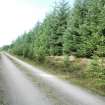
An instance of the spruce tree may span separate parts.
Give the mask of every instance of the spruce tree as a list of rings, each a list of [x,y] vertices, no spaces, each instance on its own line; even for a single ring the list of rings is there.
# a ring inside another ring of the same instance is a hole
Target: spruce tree
[[[52,55],[62,55],[63,53],[63,36],[65,31],[67,27],[67,23],[69,15],[70,10],[68,4],[68,2],[64,0],[62,0],[62,1],[58,3],[54,9],[53,15],[52,18],[52,27],[51,25],[52,29],[51,37],[50,41],[51,39],[50,44],[50,50]]]

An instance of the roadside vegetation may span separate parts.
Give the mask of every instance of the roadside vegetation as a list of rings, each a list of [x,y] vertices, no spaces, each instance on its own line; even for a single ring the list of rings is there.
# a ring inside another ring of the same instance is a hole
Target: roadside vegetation
[[[28,32],[25,33],[21,36],[16,39],[11,45],[6,47],[6,51],[8,49],[9,52],[19,56],[30,59],[40,64],[41,64],[45,65],[51,69],[56,73],[57,72],[66,74],[66,78],[71,78],[76,82],[94,90],[98,92],[98,93],[105,94],[105,65],[104,61],[105,53],[105,1],[103,0],[75,0],[74,6],[70,8],[70,4],[66,0],[62,0],[54,5],[52,12],[51,10],[46,16],[42,23],[38,22],[37,23],[33,29]],[[72,56],[76,57],[75,58],[72,62],[69,58]]]

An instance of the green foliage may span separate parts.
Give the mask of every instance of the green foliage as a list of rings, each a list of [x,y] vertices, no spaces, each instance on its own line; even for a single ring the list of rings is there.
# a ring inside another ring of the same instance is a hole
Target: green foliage
[[[67,69],[69,65],[69,57],[70,56],[66,55],[64,57],[64,64]]]
[[[88,67],[87,74],[87,78],[91,79],[95,78],[93,79],[101,81],[103,80],[104,82],[105,78],[105,67],[103,63],[104,63],[103,60],[103,58],[100,58],[96,56],[94,57],[93,58],[93,59],[89,66]]]
[[[66,55],[68,56],[72,54],[74,54],[79,57],[90,57],[94,55],[94,54],[100,56],[100,57],[105,56],[105,8],[105,1],[101,0],[95,1],[97,0],[75,0],[74,6],[70,9],[69,3],[65,0],[62,0],[56,4],[51,12],[47,15],[46,16],[43,22],[41,23],[38,22],[33,29],[26,33],[25,33],[14,41],[9,47],[9,51],[10,51],[18,55],[22,55],[23,57],[27,57],[33,59],[40,58],[46,56]]]
[[[68,4],[69,3],[64,0],[61,0],[61,2],[59,2],[57,6],[55,6],[52,18],[52,22],[51,26],[52,30],[50,40],[50,54],[53,55],[62,55],[63,53],[63,42],[64,44],[63,37],[64,33],[67,27],[67,23],[69,15],[70,10]]]
[[[8,51],[9,50],[9,46],[7,45],[3,46],[1,49],[0,47],[0,52],[1,50]]]

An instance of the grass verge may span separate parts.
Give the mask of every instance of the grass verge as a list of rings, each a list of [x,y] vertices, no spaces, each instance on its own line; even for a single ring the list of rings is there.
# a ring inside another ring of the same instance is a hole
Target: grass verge
[[[103,96],[105,96],[105,87],[104,89],[105,82],[102,86],[102,83],[100,86],[100,83],[96,80],[94,78],[92,79],[86,78],[86,71],[88,66],[86,65],[88,65],[86,61],[85,63],[83,59],[78,59],[78,57],[75,61],[71,62],[67,63],[69,64],[65,64],[64,61],[56,59],[51,58],[47,58],[42,62],[36,62],[33,60],[31,60],[27,58],[25,58],[21,56],[13,55],[16,57],[28,63],[41,69],[46,71],[47,72],[55,75],[64,80],[70,81],[71,82],[75,84],[86,88],[87,89],[99,94]]]

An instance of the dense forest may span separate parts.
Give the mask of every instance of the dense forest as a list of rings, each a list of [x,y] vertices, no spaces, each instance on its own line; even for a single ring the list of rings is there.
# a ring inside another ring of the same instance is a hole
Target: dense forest
[[[46,16],[43,22],[42,23],[38,22],[32,30],[24,34],[16,39],[10,46],[10,50],[14,53],[20,55],[24,55],[22,56],[32,58],[39,57],[60,55],[74,55],[78,57],[90,57],[94,55],[103,56],[105,56],[105,30],[105,1],[103,0],[75,0],[74,6],[72,7],[70,7],[70,3],[65,0],[61,0],[61,1],[55,4],[52,11],[48,14]]]

